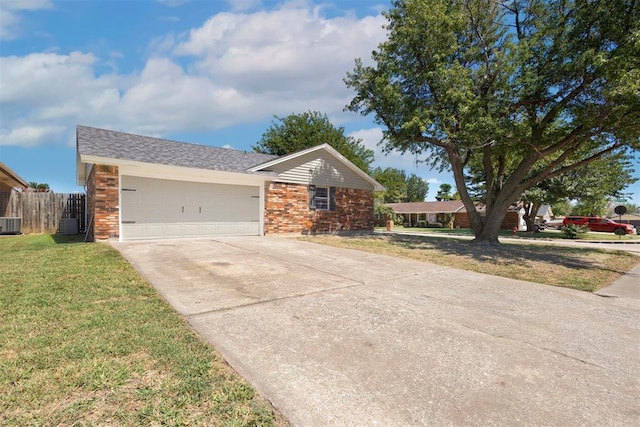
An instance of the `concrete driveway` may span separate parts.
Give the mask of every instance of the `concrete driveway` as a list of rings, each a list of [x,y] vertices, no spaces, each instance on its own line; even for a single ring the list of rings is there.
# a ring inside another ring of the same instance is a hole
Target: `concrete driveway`
[[[313,244],[286,238],[230,237],[224,238],[113,244],[183,316],[246,378],[296,426],[518,425],[607,426],[637,425],[640,418],[640,300],[631,298],[606,298],[592,294],[468,272],[425,263]]]

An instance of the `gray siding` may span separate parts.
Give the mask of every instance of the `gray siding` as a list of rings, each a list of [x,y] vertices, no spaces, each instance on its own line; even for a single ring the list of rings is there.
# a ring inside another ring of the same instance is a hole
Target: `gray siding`
[[[278,174],[278,178],[273,180],[280,182],[294,183],[306,185],[312,184],[322,186],[330,186],[373,190],[373,186],[349,168],[337,160],[332,156],[323,152],[313,152],[276,165],[269,169]]]

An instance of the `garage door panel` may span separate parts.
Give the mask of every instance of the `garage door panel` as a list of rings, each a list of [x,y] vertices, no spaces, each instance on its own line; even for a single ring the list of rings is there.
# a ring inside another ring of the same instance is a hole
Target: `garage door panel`
[[[260,187],[188,182],[126,176],[122,176],[121,205],[122,231],[124,240],[161,238],[166,237],[183,237],[229,235],[259,235],[260,203],[259,199]]]

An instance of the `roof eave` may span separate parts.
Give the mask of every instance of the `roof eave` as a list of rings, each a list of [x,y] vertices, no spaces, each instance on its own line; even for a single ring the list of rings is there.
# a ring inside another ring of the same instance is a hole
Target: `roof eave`
[[[199,171],[204,174],[215,174],[229,176],[251,176],[260,181],[270,181],[278,175],[271,172],[262,172],[258,171],[254,172],[246,171],[230,171],[210,169],[203,169],[183,166],[159,164],[160,163],[142,162],[133,160],[119,159],[108,157],[78,154],[78,165],[94,164],[123,167],[142,168],[160,168],[168,170],[184,170]],[[84,166],[78,169],[78,178],[80,181],[80,176],[85,174],[79,170],[85,170]],[[83,176],[83,181],[86,181],[86,177]]]
[[[25,189],[28,187],[28,183],[4,163],[0,162],[0,169],[10,180],[13,188],[20,188]]]

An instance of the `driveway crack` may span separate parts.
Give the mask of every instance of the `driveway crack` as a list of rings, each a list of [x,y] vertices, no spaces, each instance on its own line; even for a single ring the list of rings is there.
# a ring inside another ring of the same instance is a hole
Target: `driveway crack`
[[[551,348],[546,347],[537,345],[531,342],[519,339],[513,338],[505,335],[499,334],[495,334],[460,322],[460,325],[468,329],[475,331],[497,338],[503,339],[514,342],[522,343],[534,348],[545,351],[576,361],[605,370],[605,367],[589,361],[555,350]]]
[[[346,289],[359,287],[363,285],[363,283],[357,282],[350,285],[336,287],[303,293],[287,295],[280,297],[268,299],[261,299],[254,301],[229,307],[225,307],[221,308],[186,314],[187,318],[193,318],[212,313],[221,313],[238,309],[274,302],[291,299],[294,299],[308,296],[320,294]]]

